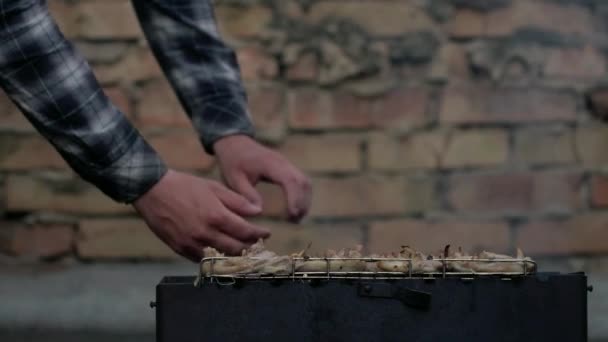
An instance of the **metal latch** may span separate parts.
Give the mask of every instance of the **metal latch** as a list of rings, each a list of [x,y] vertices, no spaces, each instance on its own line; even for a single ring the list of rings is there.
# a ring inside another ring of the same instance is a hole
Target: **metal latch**
[[[399,287],[389,284],[381,284],[363,283],[359,285],[358,293],[360,296],[367,297],[394,299],[400,300],[403,304],[414,308],[426,310],[430,307],[431,297],[431,293]]]

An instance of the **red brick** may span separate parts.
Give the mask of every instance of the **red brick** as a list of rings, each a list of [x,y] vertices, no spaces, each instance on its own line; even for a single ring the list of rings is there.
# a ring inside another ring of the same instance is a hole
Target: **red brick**
[[[276,61],[270,56],[265,53],[261,48],[253,47],[245,47],[237,50],[237,57],[240,67],[241,75],[244,80],[272,79],[277,77],[278,73],[278,66]]]
[[[429,71],[429,77],[432,81],[445,83],[449,80],[468,79],[471,73],[466,49],[462,44],[446,43],[441,46]]]
[[[328,93],[314,89],[307,88],[299,89],[296,88],[291,91],[288,98],[289,114],[288,118],[290,127],[298,129],[317,129],[331,126],[330,118],[331,104],[331,100]]]
[[[262,139],[273,141],[277,141],[283,138],[287,129],[285,107],[286,105],[285,94],[279,87],[248,87],[248,102],[254,125],[256,128],[256,136]]]
[[[116,107],[120,109],[123,114],[131,120],[134,120],[134,111],[129,96],[125,90],[120,87],[105,87],[104,91],[106,95],[109,99]]]
[[[120,1],[87,1],[79,2],[75,8],[78,14],[75,18],[74,29],[78,31],[78,36],[90,39],[130,39],[139,38],[142,36],[140,27],[130,2],[126,0]]]
[[[54,174],[45,175],[11,175],[6,178],[6,210],[10,212],[51,211],[65,213],[100,214],[110,214],[129,213],[134,211],[131,206],[117,203],[89,184],[77,178]]]
[[[568,49],[555,49],[550,52],[544,68],[544,74],[548,77],[571,79],[582,79],[595,80],[604,77],[606,73],[606,58],[595,48],[591,46],[586,46],[581,49],[572,48]]]
[[[270,229],[272,236],[264,242],[268,249],[280,254],[288,255],[302,251],[311,243],[309,252],[314,255],[322,255],[326,250],[331,249],[335,250],[352,247],[363,244],[363,230],[361,226],[357,224],[316,224],[294,225],[281,222],[259,222],[259,225]]]
[[[409,135],[402,137],[393,137],[383,134],[375,134],[370,137],[368,147],[368,163],[372,169],[381,170],[433,169],[440,166],[441,159],[446,148],[447,136],[443,131],[428,131]]]
[[[284,193],[281,187],[277,185],[269,183],[264,182],[260,182],[256,187],[256,188],[262,197],[263,202],[262,209],[262,216],[266,217],[279,218],[287,218],[287,201]]]
[[[601,125],[595,124],[592,126],[578,126],[576,132],[576,151],[580,161],[586,168],[593,169],[601,169],[608,165],[608,154],[606,153],[608,146],[608,127]]]
[[[19,170],[38,169],[42,168],[49,169],[67,169],[67,165],[50,143],[39,135],[25,135],[5,134],[0,136],[0,170]]]
[[[319,178],[313,179],[313,198],[311,212],[312,217],[355,217],[373,215],[396,215],[411,212],[420,212],[428,209],[434,205],[434,184],[426,179],[406,179],[398,177],[367,176],[354,176],[342,178]]]
[[[487,17],[486,32],[487,36],[503,36],[510,35],[522,29],[526,29],[530,28],[556,32],[567,35],[574,35],[587,37],[595,31],[594,25],[594,21],[590,12],[586,7],[573,4],[563,4],[553,3],[546,1],[514,1],[512,6],[507,7],[490,12]]]
[[[151,52],[147,47],[132,47],[124,57],[117,62],[110,64],[104,64],[94,65],[93,69],[96,76],[102,84],[124,83],[128,82],[145,81],[162,77],[163,75],[159,65],[157,61]]]
[[[449,136],[446,149],[441,161],[441,165],[446,168],[457,167],[489,166],[502,164],[506,162],[509,154],[508,139],[508,135],[504,130],[496,129],[476,129],[474,130],[458,131],[452,132]]]
[[[608,176],[604,175],[594,175],[591,180],[591,203],[593,207],[608,207]]]
[[[369,235],[369,250],[374,253],[384,253],[399,250],[401,246],[408,245],[425,253],[432,253],[436,255],[448,244],[455,248],[461,246],[465,251],[474,252],[485,250],[497,252],[505,252],[509,250],[510,237],[508,225],[504,223],[460,221],[446,221],[432,222],[420,220],[411,220],[404,219],[381,222],[376,222],[371,225]]]
[[[384,96],[376,100],[375,107],[375,111],[371,113],[371,120],[374,127],[392,130],[402,131],[421,126],[429,122],[430,118],[427,114],[427,110],[429,106],[430,94],[428,90],[423,88],[401,87],[390,92]]]
[[[575,172],[540,172],[536,173],[514,172],[512,173],[493,173],[458,175],[452,176],[449,181],[450,187],[448,195],[448,200],[451,207],[458,212],[481,214],[487,215],[500,214],[510,215],[536,212],[547,213],[558,213],[571,212],[582,207],[581,191],[582,185],[582,176]]]
[[[534,89],[498,88],[493,89],[486,87],[460,85],[448,87],[443,97],[440,113],[440,120],[446,123],[506,123],[560,121],[574,121],[576,117],[576,109],[577,103],[576,98],[573,94],[566,92]]]
[[[453,16],[447,27],[450,36],[454,38],[473,38],[482,37],[485,33],[486,18],[484,14],[480,12],[468,9],[459,9]]]
[[[74,42],[76,48],[84,57],[89,63],[94,65],[99,64],[111,64],[117,62],[126,55],[132,45],[126,41],[87,41],[79,40]]]
[[[4,92],[0,88],[0,129],[4,129],[14,131],[27,132],[31,132],[35,131],[31,124],[17,107],[13,103]]]
[[[136,114],[138,126],[143,127],[168,126],[191,127],[191,122],[179,102],[175,94],[167,81],[163,80],[159,80],[147,84],[142,88],[136,108]]]
[[[198,137],[194,131],[190,130],[186,131],[180,130],[173,130],[162,133],[148,135],[146,139],[161,156],[163,160],[167,163],[169,167],[181,170],[208,170],[213,166],[214,162],[213,158],[205,153]]]
[[[305,171],[312,172],[350,172],[359,170],[362,162],[361,155],[362,137],[353,135],[339,134],[331,135],[293,135],[287,138],[285,142],[278,150],[298,167]]]
[[[375,112],[374,107],[374,102],[368,99],[359,97],[346,93],[339,92],[333,94],[332,103],[332,109],[327,127],[337,128],[335,127],[348,128],[366,128],[371,127],[373,118],[372,115]]]
[[[328,17],[337,17],[348,18],[359,25],[366,31],[373,35],[389,36],[398,35],[409,32],[427,31],[436,29],[434,22],[424,11],[424,10],[410,2],[365,1],[357,1],[353,2],[343,1],[331,2],[333,1],[324,1],[313,4],[308,15],[312,22],[319,23]]]
[[[318,79],[319,70],[318,57],[313,53],[305,53],[297,59],[295,63],[287,68],[286,76],[288,80],[297,81],[313,81]]]
[[[60,256],[71,252],[73,240],[73,230],[71,226],[67,225],[38,225],[28,226],[24,224],[15,224],[4,222],[0,222],[0,252],[12,255],[32,257],[51,257]]]
[[[516,235],[516,245],[524,250],[527,254],[534,255],[551,255],[555,256],[560,255],[587,254],[605,254],[608,250],[608,214],[599,212],[583,214],[563,221],[533,221],[522,226],[518,227]]]
[[[86,259],[176,259],[180,257],[175,253],[154,234],[147,226],[143,220],[133,219],[97,219],[81,221],[76,243],[77,250],[79,257]]]
[[[360,97],[344,92],[336,92],[331,95],[331,101],[328,93],[310,89],[301,89],[292,93],[290,97],[290,106],[289,121],[291,126],[295,128],[369,128],[376,127],[400,131],[423,125],[431,119],[426,114],[430,94],[425,89],[404,87],[392,91],[384,96],[371,98],[365,97]]]

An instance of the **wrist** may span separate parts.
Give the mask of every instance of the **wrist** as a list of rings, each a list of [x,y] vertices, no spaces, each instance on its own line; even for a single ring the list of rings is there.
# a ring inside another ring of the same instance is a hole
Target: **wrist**
[[[220,155],[224,153],[228,153],[236,147],[242,146],[244,144],[255,142],[250,136],[243,134],[233,134],[235,135],[230,135],[223,137],[219,139],[212,145],[216,155]]]

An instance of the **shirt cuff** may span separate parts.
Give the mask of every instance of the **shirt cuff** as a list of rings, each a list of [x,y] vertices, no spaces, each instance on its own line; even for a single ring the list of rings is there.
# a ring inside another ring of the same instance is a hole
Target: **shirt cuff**
[[[227,96],[221,96],[206,100],[204,105],[199,108],[202,115],[193,115],[193,121],[194,125],[199,133],[202,144],[206,152],[211,155],[215,155],[213,146],[215,142],[224,137],[232,135],[246,135],[255,139],[255,130],[247,104],[247,100],[246,96],[236,95],[229,95]]]
[[[101,170],[96,169],[82,176],[98,187],[102,192],[116,201],[128,204],[132,203],[151,189],[166,173],[168,168],[157,153],[142,137],[138,135],[131,145],[125,152],[110,165]]]

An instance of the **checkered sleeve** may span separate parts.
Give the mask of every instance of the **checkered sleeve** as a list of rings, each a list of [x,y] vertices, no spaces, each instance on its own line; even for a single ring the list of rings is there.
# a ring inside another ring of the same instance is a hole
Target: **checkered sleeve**
[[[86,61],[64,37],[50,15],[45,0],[0,0],[0,85],[33,125],[57,150],[66,161],[82,178],[98,187],[104,193],[119,202],[131,203],[155,184],[166,171],[166,167],[157,154],[123,115],[109,100],[98,83]]]
[[[224,136],[236,134],[254,135],[254,130],[247,104],[247,94],[242,85],[239,67],[234,51],[223,42],[218,32],[211,0],[133,0],[134,7],[144,32],[154,53],[188,115],[199,133],[203,146],[208,153],[213,153],[213,143]]]

